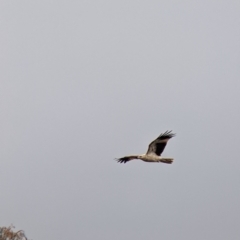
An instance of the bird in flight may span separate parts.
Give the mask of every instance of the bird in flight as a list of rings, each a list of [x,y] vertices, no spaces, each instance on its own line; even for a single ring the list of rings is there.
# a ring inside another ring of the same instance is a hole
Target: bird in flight
[[[147,162],[160,162],[170,164],[173,162],[173,158],[171,158],[161,157],[161,155],[164,150],[167,143],[170,139],[176,135],[177,134],[173,134],[172,131],[166,131],[166,132],[162,134],[157,138],[149,144],[148,150],[146,154],[138,155],[131,155],[116,159],[119,163],[125,163],[131,160],[138,159]]]

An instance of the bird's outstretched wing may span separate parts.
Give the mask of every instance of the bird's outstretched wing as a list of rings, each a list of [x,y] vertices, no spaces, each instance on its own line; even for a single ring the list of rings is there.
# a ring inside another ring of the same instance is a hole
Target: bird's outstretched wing
[[[138,155],[129,155],[131,156],[126,156],[121,158],[115,159],[120,163],[125,163],[131,160],[139,158],[138,157]]]
[[[171,133],[173,131],[166,131],[166,132],[162,134],[156,139],[149,144],[148,150],[146,154],[148,155],[152,154],[156,154],[156,155],[160,156],[164,149],[167,144],[168,140],[175,136],[175,134]]]

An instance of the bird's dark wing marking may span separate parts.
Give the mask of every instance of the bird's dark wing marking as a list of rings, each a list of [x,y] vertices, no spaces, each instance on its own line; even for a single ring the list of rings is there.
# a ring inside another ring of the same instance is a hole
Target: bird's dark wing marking
[[[116,159],[117,161],[117,162],[121,163],[125,163],[131,160],[136,159],[137,159],[138,155],[130,155],[132,156],[127,156],[120,158]]]
[[[173,131],[166,131],[166,132],[162,134],[156,139],[150,143],[148,149],[147,154],[155,153],[156,155],[160,156],[163,151],[164,150],[166,145],[167,145],[168,140],[175,136],[175,134],[171,133]]]

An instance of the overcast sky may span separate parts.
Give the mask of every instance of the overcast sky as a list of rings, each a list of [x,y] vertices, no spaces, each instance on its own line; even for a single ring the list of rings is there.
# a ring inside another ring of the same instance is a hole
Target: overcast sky
[[[27,237],[34,240],[64,240],[68,239],[101,240],[151,240],[155,239],[174,240],[237,240],[240,235],[240,159],[239,155],[240,113],[240,0],[204,0],[199,1],[155,0],[127,0],[75,1],[45,0],[37,1],[23,0],[19,1],[1,0],[0,5],[0,24],[1,28],[0,49],[0,118],[0,161],[0,226],[14,225],[26,232]],[[170,140],[162,156],[174,157],[173,165],[135,161],[124,164],[117,163],[114,158],[134,153],[145,153],[150,142],[165,130],[172,130],[178,135]]]

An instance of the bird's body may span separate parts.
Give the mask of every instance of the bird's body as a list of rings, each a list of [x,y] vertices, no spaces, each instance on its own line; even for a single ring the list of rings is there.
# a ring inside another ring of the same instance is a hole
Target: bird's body
[[[148,150],[146,154],[138,155],[131,155],[127,156],[117,159],[117,161],[121,163],[125,163],[131,160],[136,159],[143,160],[141,161],[148,162],[161,162],[165,163],[170,164],[173,162],[173,158],[169,158],[161,157],[161,153],[162,153],[169,139],[170,139],[176,135],[174,134],[172,134],[171,131],[166,131],[166,132],[160,135],[159,137],[149,144]]]
[[[171,158],[166,158],[152,154],[153,155],[147,155],[146,154],[139,156],[138,160],[139,159],[146,162],[161,162],[168,163],[172,163],[173,159]]]

